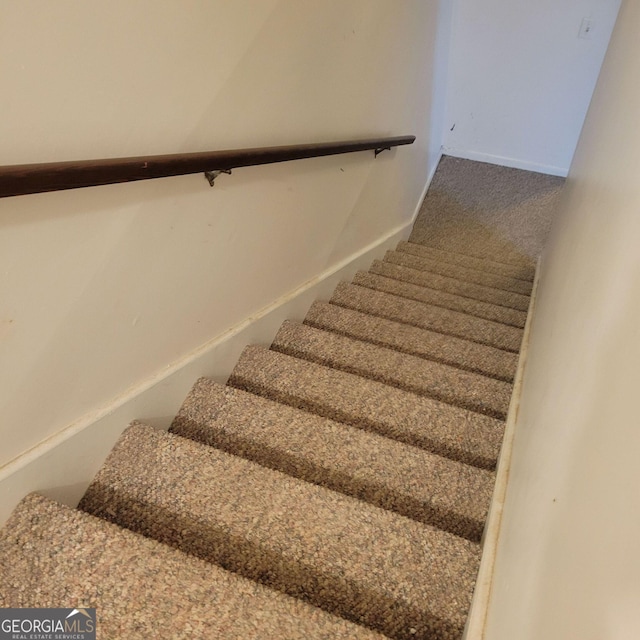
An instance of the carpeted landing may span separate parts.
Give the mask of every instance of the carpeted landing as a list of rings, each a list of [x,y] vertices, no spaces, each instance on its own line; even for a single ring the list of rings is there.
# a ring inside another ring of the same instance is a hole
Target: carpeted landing
[[[329,302],[315,302],[303,323],[285,322],[269,348],[247,346],[225,386],[204,378],[196,382],[167,433],[137,422],[128,426],[75,510],[34,494],[24,499],[0,534],[0,607],[97,607],[99,638],[333,638],[461,639],[481,557],[481,538],[488,511],[534,273],[534,262],[520,255],[493,260],[479,254],[432,247],[424,237],[421,242],[404,242],[349,283],[340,284]]]

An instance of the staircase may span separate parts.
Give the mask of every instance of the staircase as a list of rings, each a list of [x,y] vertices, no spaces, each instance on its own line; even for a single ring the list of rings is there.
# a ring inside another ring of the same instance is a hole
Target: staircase
[[[527,258],[504,263],[404,242],[349,283],[340,283],[329,302],[315,302],[303,323],[285,322],[269,348],[247,346],[225,386],[206,379],[198,379],[167,433],[136,422],[125,431],[75,510],[32,493],[21,502],[0,535],[0,607],[96,607],[100,638],[412,638],[455,639],[462,637],[481,556],[481,539],[488,510],[535,269]]]

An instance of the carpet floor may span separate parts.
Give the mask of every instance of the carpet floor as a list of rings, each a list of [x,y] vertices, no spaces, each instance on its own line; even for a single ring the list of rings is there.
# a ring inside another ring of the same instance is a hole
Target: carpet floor
[[[98,638],[398,639],[459,640],[463,635],[482,553],[482,541],[535,273],[536,258],[544,244],[563,180],[444,156],[409,239],[348,282],[339,283],[330,300],[314,302],[303,322],[284,322],[270,348],[248,344],[225,385],[203,378],[196,381],[167,433],[136,421],[126,428],[75,510],[34,493],[24,498],[0,533],[0,607],[54,607],[97,608]]]
[[[495,260],[499,262],[529,264],[538,257],[544,246],[564,180],[558,177],[445,156],[441,161],[420,211],[410,238],[411,242]]]

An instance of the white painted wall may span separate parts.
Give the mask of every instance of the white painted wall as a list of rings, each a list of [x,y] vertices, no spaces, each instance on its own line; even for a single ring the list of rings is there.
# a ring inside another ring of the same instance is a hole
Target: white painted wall
[[[446,60],[446,42],[438,41],[438,29],[449,29],[439,2],[381,0],[113,0],[109,2],[5,0],[0,13],[0,164],[153,154],[403,134],[417,134],[418,142],[378,157],[368,153],[238,170],[211,189],[201,175],[0,200],[0,464],[11,470],[111,408],[195,350],[321,274],[328,273],[409,224],[440,150],[445,93],[433,84]],[[166,422],[174,406],[135,417]],[[21,489],[41,488],[28,481]]]
[[[452,38],[445,151],[450,155],[559,175],[566,175],[570,164],[619,6],[619,0],[453,0],[455,6]],[[592,18],[593,28],[589,39],[577,38],[584,17]]]
[[[637,68],[640,57],[640,5],[633,0],[624,0],[611,44],[576,153],[551,240],[544,255],[503,522],[486,638],[492,640],[636,640],[640,627],[640,464],[640,420],[637,401],[640,384],[640,133],[640,86]]]

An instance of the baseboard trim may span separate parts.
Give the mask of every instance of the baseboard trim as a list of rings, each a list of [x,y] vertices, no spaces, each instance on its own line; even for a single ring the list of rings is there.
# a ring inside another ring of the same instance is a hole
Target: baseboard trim
[[[413,226],[422,207],[423,202],[426,197],[429,188],[432,182],[436,172],[439,164],[444,154],[443,148],[441,147],[436,160],[428,175],[428,177],[418,202],[414,210],[411,220],[411,226]]]
[[[503,511],[505,502],[511,462],[514,439],[517,428],[525,365],[527,360],[532,320],[535,308],[540,268],[539,258],[533,286],[514,383],[513,392],[506,420],[504,437],[498,461],[494,491],[482,540],[482,556],[471,606],[464,634],[462,640],[484,640],[486,625],[492,590],[493,576],[497,551],[499,545]]]
[[[449,156],[503,166],[556,176],[563,177],[567,177],[569,170],[568,168],[536,163],[531,162],[514,158],[500,156],[456,148],[444,147],[443,153]]]
[[[134,386],[104,406],[38,444],[0,469],[0,525],[4,523],[20,500],[29,493],[34,491],[74,507],[122,432],[132,420],[138,419],[158,428],[167,429],[193,383],[201,376],[207,376],[224,383],[244,347],[251,343],[269,345],[284,319],[301,320],[314,300],[329,298],[339,281],[351,278],[358,269],[368,269],[372,261],[408,237],[412,225],[410,221],[396,227],[378,239],[302,285],[149,378]]]

